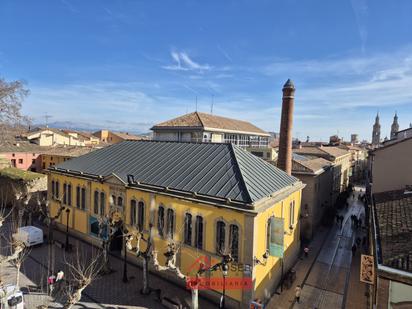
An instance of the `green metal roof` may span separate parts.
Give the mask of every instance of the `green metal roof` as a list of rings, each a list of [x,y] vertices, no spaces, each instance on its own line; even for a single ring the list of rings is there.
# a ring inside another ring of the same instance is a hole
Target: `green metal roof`
[[[248,152],[236,146],[229,144],[207,143],[190,143],[147,141],[125,141],[73,159],[54,167],[61,172],[80,172],[89,175],[106,177],[114,174],[127,183],[127,174],[133,175],[135,180],[145,184],[213,197],[228,199],[247,204],[251,204],[298,182],[299,180]]]

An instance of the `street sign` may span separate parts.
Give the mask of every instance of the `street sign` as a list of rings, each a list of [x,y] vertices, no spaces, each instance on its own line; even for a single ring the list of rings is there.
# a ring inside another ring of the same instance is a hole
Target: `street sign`
[[[374,257],[370,255],[363,255],[362,253],[361,257],[360,274],[360,281],[369,284],[374,284]]]

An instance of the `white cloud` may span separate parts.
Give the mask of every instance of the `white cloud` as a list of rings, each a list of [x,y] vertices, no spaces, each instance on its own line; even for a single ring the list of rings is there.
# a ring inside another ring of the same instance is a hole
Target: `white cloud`
[[[163,66],[161,67],[168,70],[181,71],[197,71],[201,72],[205,71],[209,71],[213,68],[208,64],[202,64],[198,63],[191,59],[187,53],[185,52],[178,52],[172,51],[171,53],[171,57],[172,57],[175,63],[171,65]]]

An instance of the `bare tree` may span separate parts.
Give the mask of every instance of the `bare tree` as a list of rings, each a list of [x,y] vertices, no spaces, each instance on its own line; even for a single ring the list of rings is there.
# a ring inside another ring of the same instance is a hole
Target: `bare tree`
[[[152,246],[153,248],[152,239],[152,229],[153,227],[151,223],[149,225],[149,234],[146,240],[142,231],[134,231],[129,234],[126,238],[126,246],[129,251],[134,251],[137,258],[142,258],[143,278],[143,287],[141,293],[146,295],[150,294],[151,290],[149,286],[149,264],[151,260],[152,256]],[[146,250],[141,250],[140,244],[142,240],[146,242]],[[134,249],[132,245],[133,240],[136,240],[136,246]]]
[[[10,255],[4,256],[0,256],[0,265],[4,265],[5,263],[14,261],[19,258],[21,254],[24,250],[26,248],[25,244],[21,241],[17,240],[13,240],[9,242],[11,244],[12,252]]]
[[[13,81],[9,82],[1,78],[0,79],[0,133],[1,131],[0,138],[1,140],[5,140],[8,136],[11,131],[17,127],[29,121],[27,117],[23,116],[21,113],[21,108],[23,99],[29,94],[29,91],[24,87],[24,83],[21,81]]]
[[[111,272],[110,262],[109,257],[110,246],[111,242],[115,236],[116,232],[120,229],[123,229],[123,225],[124,225],[123,221],[113,215],[117,210],[111,206],[109,211],[107,215],[98,217],[99,227],[99,235],[98,235],[101,240],[102,252],[103,264],[102,269],[102,273],[107,274]]]
[[[77,253],[70,262],[65,259],[65,262],[68,268],[69,277],[69,283],[67,287],[67,299],[63,307],[65,309],[70,309],[81,300],[82,292],[97,278],[102,266],[99,262],[100,258],[99,254],[90,258],[82,257],[77,250]]]
[[[63,194],[61,197],[57,197],[56,200],[59,204],[59,207],[57,211],[56,215],[52,216],[51,214],[50,207],[50,202],[47,198],[41,199],[38,195],[37,200],[37,205],[38,209],[45,219],[44,218],[44,223],[47,225],[48,229],[48,243],[51,244],[53,243],[53,234],[56,221],[61,215],[63,211],[65,208],[63,204]]]

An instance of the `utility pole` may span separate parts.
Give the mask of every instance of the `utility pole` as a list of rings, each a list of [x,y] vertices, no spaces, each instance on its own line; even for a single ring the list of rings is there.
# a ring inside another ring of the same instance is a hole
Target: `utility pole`
[[[45,116],[45,120],[46,128],[48,128],[48,120],[53,116],[48,115],[46,112],[44,118]]]

